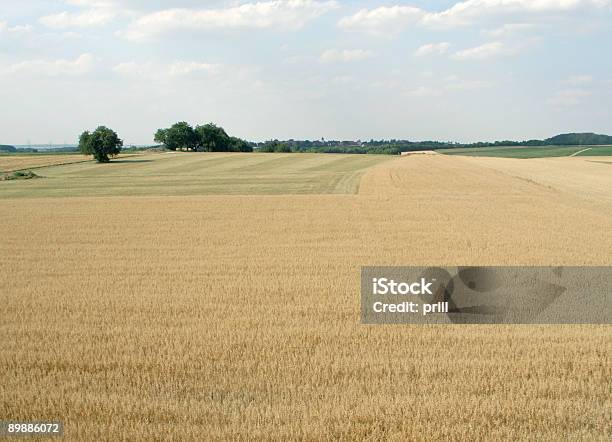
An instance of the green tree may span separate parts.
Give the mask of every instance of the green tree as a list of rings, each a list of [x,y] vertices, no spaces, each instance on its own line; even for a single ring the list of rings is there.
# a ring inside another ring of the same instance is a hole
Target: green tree
[[[234,152],[253,152],[253,148],[251,144],[246,141],[236,137],[229,137],[229,151]]]
[[[229,150],[230,144],[230,138],[223,128],[211,123],[204,125],[200,125],[195,128],[195,131],[197,135],[199,147],[206,152],[225,152]]]
[[[276,152],[283,153],[291,153],[292,151],[290,146],[286,143],[279,143],[277,147],[277,148]]]
[[[119,154],[123,145],[123,141],[118,136],[116,132],[104,126],[99,126],[95,131],[91,133],[88,131],[83,132],[79,139],[79,148],[80,152],[86,155],[93,155],[96,160],[101,163],[106,163],[110,161],[110,157],[114,157]]]
[[[269,153],[273,152],[280,153],[289,153],[292,151],[290,146],[287,143],[276,140],[267,141],[259,150],[261,152],[265,152]]]
[[[192,127],[187,122],[178,122],[169,128],[157,130],[154,138],[155,142],[161,143],[167,148],[174,151],[178,149],[189,149],[196,150],[198,143],[198,136]]]
[[[163,145],[166,146],[167,132],[168,129],[158,129],[155,134],[154,137],[154,141]]]

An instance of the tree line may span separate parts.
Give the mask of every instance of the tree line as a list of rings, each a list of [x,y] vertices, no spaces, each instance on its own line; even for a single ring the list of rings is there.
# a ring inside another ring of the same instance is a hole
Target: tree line
[[[387,140],[383,139],[366,141],[338,141],[321,139],[316,141],[304,140],[268,141],[264,143],[258,144],[258,150],[264,152],[297,152],[320,153],[369,154],[377,154],[398,155],[403,152],[465,148],[511,147],[526,146],[536,147],[555,146],[588,145],[612,145],[612,136],[602,135],[591,133],[569,133],[542,140],[535,139],[522,141],[514,141],[508,140],[489,142],[463,143],[435,141],[414,141],[393,139]]]
[[[354,141],[327,141],[323,139],[315,141],[288,140],[286,141],[272,140],[261,143],[251,143],[233,136],[229,136],[223,128],[212,123],[193,127],[185,122],[178,122],[170,127],[156,130],[154,140],[170,150],[176,150],[199,152],[251,152],[255,149],[259,152],[289,153],[294,152],[363,154],[378,154],[397,155],[403,152],[423,150],[465,148],[479,148],[509,146],[589,145],[597,145],[612,144],[612,137],[590,133],[570,134],[563,134],[544,140],[483,142],[475,143],[462,143],[431,141],[386,140]],[[100,162],[107,162],[120,153],[124,143],[113,130],[101,125],[93,132],[86,131],[81,134],[79,141],[79,149],[83,154],[92,155]],[[8,151],[12,151],[11,146],[1,146]]]
[[[179,122],[166,129],[158,129],[154,137],[154,141],[163,145],[168,149],[175,151],[180,150],[199,152],[253,152],[253,146],[246,141],[233,136],[229,136],[223,128],[212,123],[203,125],[199,125],[194,128],[186,122]]]
[[[177,150],[199,152],[253,152],[253,144],[233,136],[229,136],[223,128],[212,123],[199,125],[194,128],[186,122],[178,122],[170,127],[157,130],[154,136],[154,141],[173,151]],[[98,162],[105,163],[120,153],[123,147],[123,142],[114,130],[104,126],[100,126],[92,132],[86,131],[81,134],[78,147],[79,151],[86,155],[93,155]]]

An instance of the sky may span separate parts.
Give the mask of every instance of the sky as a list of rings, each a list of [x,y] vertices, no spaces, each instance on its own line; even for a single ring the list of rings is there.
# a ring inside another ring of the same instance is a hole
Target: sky
[[[0,144],[76,143],[81,132],[105,125],[116,130],[126,144],[151,144],[155,130],[183,120],[195,125],[214,121],[232,135],[252,141],[272,139],[400,139],[469,142],[490,140],[546,138],[562,132],[612,133],[612,0],[475,0],[455,1],[391,0],[383,1],[285,0],[207,1],[185,0],[1,0],[0,9]]]

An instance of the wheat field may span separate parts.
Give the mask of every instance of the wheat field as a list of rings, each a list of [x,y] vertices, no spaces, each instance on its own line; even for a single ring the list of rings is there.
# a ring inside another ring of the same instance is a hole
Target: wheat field
[[[221,187],[200,180],[197,189],[186,186],[165,196],[156,171],[136,176],[144,167],[173,167],[171,154],[152,163],[119,163],[122,190],[134,178],[136,189],[156,180],[140,196],[85,194],[113,174],[79,164],[40,170],[47,178],[35,182],[0,183],[0,207],[4,224],[0,240],[0,309],[3,336],[0,349],[0,418],[6,420],[63,420],[67,440],[82,440],[609,440],[612,432],[612,338],[610,326],[367,326],[359,324],[361,265],[612,265],[612,169],[609,158],[524,160],[430,156],[364,159],[329,156],[265,156],[272,163],[254,170],[263,157],[255,154],[225,161],[237,178]],[[213,157],[195,157],[192,174],[229,175],[229,170],[203,167]],[[67,185],[64,196],[52,182],[40,191],[27,187],[55,179]]]
[[[12,155],[0,155],[0,172],[9,172],[19,170],[49,166],[76,163],[90,161],[86,156],[74,154],[72,155],[16,155],[10,154]]]

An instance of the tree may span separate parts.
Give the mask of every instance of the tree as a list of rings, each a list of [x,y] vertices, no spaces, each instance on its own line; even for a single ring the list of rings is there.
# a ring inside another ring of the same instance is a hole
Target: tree
[[[217,152],[252,152],[253,148],[252,144],[246,141],[236,137],[230,137],[223,128],[212,123],[196,126],[194,130],[187,122],[179,122],[166,129],[158,129],[154,136],[154,140],[171,150],[184,149],[189,149],[194,151]]]
[[[106,163],[110,161],[110,157],[114,157],[119,154],[123,145],[123,141],[118,136],[116,132],[104,126],[99,126],[95,131],[91,133],[88,130],[82,133],[79,140],[79,148],[80,152],[86,155],[93,155],[96,160],[101,163]]]
[[[162,143],[167,148],[174,151],[178,149],[189,149],[196,150],[198,143],[198,136],[191,126],[185,122],[179,122],[167,129],[159,129],[156,133],[154,138],[155,142]]]
[[[266,142],[259,150],[260,152],[273,153],[271,152],[282,153],[291,153],[291,147],[287,143],[276,140],[272,140]]]
[[[283,153],[290,153],[292,152],[291,148],[288,144],[283,142],[278,144],[276,152]]]
[[[234,152],[253,152],[253,148],[251,144],[250,144],[246,141],[239,138],[233,136],[229,138],[229,151]]]
[[[161,144],[166,145],[167,133],[168,129],[158,129],[155,134],[154,137],[154,141]]]
[[[209,124],[197,126],[195,129],[198,139],[198,144],[201,149],[207,152],[225,152],[229,150],[230,142],[230,138],[222,127],[217,126],[210,122]]]

